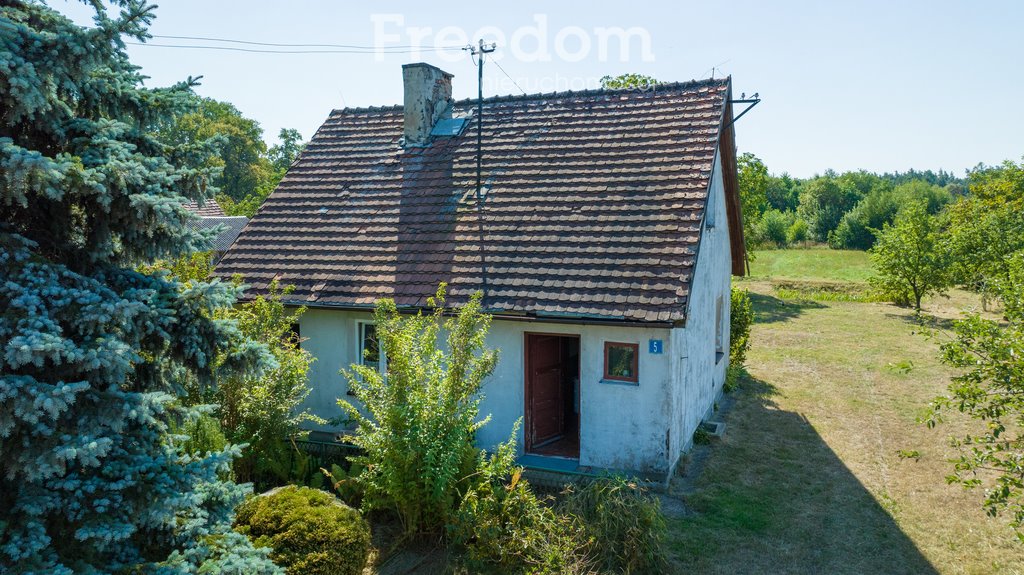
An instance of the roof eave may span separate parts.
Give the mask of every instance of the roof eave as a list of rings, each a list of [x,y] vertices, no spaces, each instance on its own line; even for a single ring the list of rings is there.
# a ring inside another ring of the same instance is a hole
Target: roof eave
[[[678,321],[649,321],[620,319],[603,316],[571,314],[548,314],[490,311],[484,311],[495,319],[507,321],[518,321],[536,323],[581,324],[626,327],[661,328],[669,329],[680,325]],[[319,309],[327,309],[339,311],[374,312],[375,304],[363,304],[320,302],[311,302],[303,300],[282,300],[283,305]],[[420,306],[406,305],[397,307],[399,313],[412,314],[422,311],[430,311],[432,309]]]
[[[726,198],[727,216],[730,234],[730,246],[732,257],[732,274],[738,276],[745,276],[747,272],[747,262],[738,176],[737,150],[733,118],[731,81],[730,77],[726,93],[722,117],[720,122],[718,147]]]

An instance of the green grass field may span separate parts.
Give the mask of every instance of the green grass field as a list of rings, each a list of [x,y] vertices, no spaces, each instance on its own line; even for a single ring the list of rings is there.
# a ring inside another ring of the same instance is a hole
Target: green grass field
[[[765,250],[755,252],[750,268],[752,278],[824,281],[865,282],[872,273],[870,261],[867,252],[851,250],[834,250],[827,248],[817,247],[805,249]]]
[[[983,493],[945,484],[951,469],[948,436],[980,425],[957,417],[933,430],[916,421],[931,399],[944,392],[952,374],[937,359],[937,343],[916,332],[910,310],[881,303],[781,299],[770,280],[754,278],[742,282],[752,293],[758,318],[752,332],[753,346],[747,359],[750,376],[730,398],[734,405],[722,416],[728,428],[724,438],[706,447],[704,464],[679,483],[690,487],[682,497],[693,515],[670,519],[675,573],[1024,573],[1024,551],[1002,518],[988,518],[981,507]],[[760,252],[753,268],[756,276],[812,281],[860,281],[868,275],[865,254],[824,250]],[[945,319],[957,317],[960,309],[976,304],[972,295],[956,291],[952,299],[938,298],[926,302],[925,311]],[[918,450],[920,459],[902,459],[900,450]]]

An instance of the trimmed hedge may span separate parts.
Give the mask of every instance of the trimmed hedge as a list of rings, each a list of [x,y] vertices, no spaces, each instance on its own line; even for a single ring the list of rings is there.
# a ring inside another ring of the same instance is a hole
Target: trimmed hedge
[[[305,487],[287,486],[250,499],[238,507],[235,524],[238,531],[247,535],[256,546],[270,546],[273,550],[269,557],[278,565],[285,568],[288,575],[359,575],[366,564],[370,548],[370,528],[359,512],[349,507],[327,492]]]

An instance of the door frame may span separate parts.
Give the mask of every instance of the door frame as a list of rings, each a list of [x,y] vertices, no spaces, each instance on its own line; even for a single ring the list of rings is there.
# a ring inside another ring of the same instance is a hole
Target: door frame
[[[582,423],[582,359],[583,355],[581,334],[573,333],[539,332],[525,331],[523,335],[523,352],[524,370],[523,375],[524,405],[523,430],[524,436],[523,447],[524,453],[530,453],[533,448],[531,428],[531,393],[530,376],[531,372],[529,340],[531,336],[541,336],[575,338],[579,343],[579,355],[577,359],[577,369],[580,379],[580,392],[579,396],[580,406],[580,411],[577,417],[576,431],[578,443],[581,436]]]

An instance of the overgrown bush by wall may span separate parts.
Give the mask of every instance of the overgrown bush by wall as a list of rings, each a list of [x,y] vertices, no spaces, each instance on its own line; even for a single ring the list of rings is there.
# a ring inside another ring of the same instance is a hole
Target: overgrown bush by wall
[[[429,303],[435,310],[430,314],[407,315],[400,313],[393,299],[381,299],[376,304],[375,321],[380,348],[387,359],[387,378],[376,369],[358,363],[343,371],[356,400],[362,403],[362,409],[342,398],[338,403],[358,426],[349,440],[364,452],[351,460],[362,467],[357,481],[362,488],[362,507],[364,511],[381,510],[396,513],[407,536],[432,535],[442,532],[450,523],[468,483],[465,479],[474,475],[479,451],[473,445],[475,432],[489,420],[479,414],[481,382],[494,370],[499,353],[484,346],[491,317],[481,312],[481,293],[476,293],[452,315],[446,315],[443,284]]]
[[[305,487],[287,486],[250,499],[238,507],[235,524],[238,531],[247,535],[256,546],[273,548],[270,557],[277,565],[285,568],[288,575],[359,575],[366,564],[370,548],[370,528],[359,512],[349,507],[330,494],[319,490]]]
[[[466,495],[448,532],[452,542],[460,553],[460,565],[467,573],[522,573],[569,574],[612,573],[619,574],[662,573],[667,565],[663,546],[666,524],[659,502],[634,481],[614,476],[599,478],[567,487],[557,500],[537,497],[514,463],[515,444],[508,441],[494,455],[480,461],[480,480]]]
[[[587,554],[601,572],[630,574],[639,573],[663,573],[667,565],[663,545],[667,526],[657,498],[651,495],[635,481],[617,475],[592,480],[579,485],[570,485],[563,493],[558,509],[559,514],[572,518],[580,532],[576,539],[588,542]]]
[[[538,498],[522,475],[522,468],[515,466],[516,443],[511,440],[501,445],[491,456],[479,455],[475,480],[462,499],[453,520],[447,527],[448,536],[459,553],[460,568],[468,573],[533,573],[567,574],[592,572],[590,559],[581,553],[588,542],[579,539],[581,533],[573,519],[554,513],[550,499]]]
[[[730,325],[730,364],[738,366],[745,362],[746,353],[750,346],[750,328],[754,320],[753,306],[748,291],[734,287],[731,288]]]

